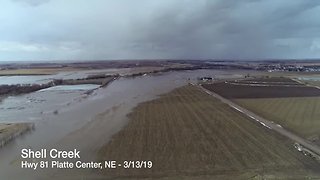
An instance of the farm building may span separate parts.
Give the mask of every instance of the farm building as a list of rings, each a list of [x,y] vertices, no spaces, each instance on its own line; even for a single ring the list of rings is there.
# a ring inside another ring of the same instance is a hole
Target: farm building
[[[199,77],[198,80],[201,81],[205,82],[210,81],[214,80],[213,79],[212,77]]]

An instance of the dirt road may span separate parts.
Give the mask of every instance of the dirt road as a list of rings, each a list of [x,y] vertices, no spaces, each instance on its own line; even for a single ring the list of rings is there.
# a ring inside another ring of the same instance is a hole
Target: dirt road
[[[283,128],[282,127],[282,126],[259,116],[252,112],[246,109],[227,99],[215,93],[204,88],[200,85],[191,84],[198,87],[202,90],[206,92],[208,94],[218,99],[227,104],[238,111],[248,116],[252,119],[258,122],[267,128],[271,129],[296,142],[315,153],[320,156],[320,147],[312,143],[311,142],[296,135]]]

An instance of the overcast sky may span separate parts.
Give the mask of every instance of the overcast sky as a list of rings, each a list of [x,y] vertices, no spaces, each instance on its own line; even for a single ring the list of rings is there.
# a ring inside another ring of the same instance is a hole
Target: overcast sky
[[[0,61],[21,60],[83,60],[128,59],[214,59],[220,58],[235,59],[292,58],[320,58],[320,1],[316,0],[0,0]]]

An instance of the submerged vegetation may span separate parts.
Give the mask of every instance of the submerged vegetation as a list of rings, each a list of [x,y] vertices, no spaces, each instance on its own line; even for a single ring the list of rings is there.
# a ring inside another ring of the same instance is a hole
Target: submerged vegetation
[[[52,81],[48,83],[42,84],[27,84],[7,85],[0,85],[0,96],[3,95],[17,95],[21,94],[28,93],[51,87],[61,85],[69,85],[90,84],[96,84],[101,86],[101,87],[105,86],[110,82],[118,77],[117,75],[113,76],[105,75],[107,76],[88,76],[87,78],[77,79],[55,79]]]
[[[6,144],[11,141],[18,136],[35,128],[33,123],[16,123],[12,124],[10,123],[8,124],[0,124],[0,147],[4,146]]]

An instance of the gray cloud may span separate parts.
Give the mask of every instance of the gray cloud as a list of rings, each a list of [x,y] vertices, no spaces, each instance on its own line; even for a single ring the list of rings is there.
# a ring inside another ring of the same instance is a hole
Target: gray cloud
[[[36,9],[20,6],[15,3],[4,3],[5,11],[0,11],[0,19],[2,23],[0,27],[0,60],[55,59],[125,59],[148,58],[173,58],[196,59],[219,58],[246,59],[279,58],[315,58],[320,56],[320,41],[320,2],[308,0],[271,0],[267,1],[257,0],[196,0],[141,0],[135,1],[125,0],[111,1],[94,0],[90,1],[82,0],[70,0],[66,1],[60,0],[51,1],[29,0],[13,0],[21,1],[37,7]]]
[[[15,2],[22,3],[32,6],[38,6],[42,4],[44,4],[50,1],[51,0],[11,0]]]
[[[167,51],[172,52],[174,57],[178,53],[181,57],[200,58],[222,57],[223,58],[274,58],[279,57],[283,58],[287,57],[291,58],[297,56],[305,56],[305,52],[309,47],[305,40],[310,42],[319,37],[319,22],[311,22],[307,24],[307,18],[314,19],[311,15],[306,16],[306,12],[313,11],[309,14],[316,14],[316,4],[302,2],[293,4],[287,3],[280,4],[275,1],[271,3],[267,4],[262,1],[252,1],[245,3],[223,3],[226,1],[211,2],[200,8],[192,15],[188,15],[188,21],[182,21],[178,18],[187,12],[183,10],[179,12],[174,9],[161,15],[153,20],[151,24],[146,24],[141,30],[149,29],[139,38],[158,47],[168,47]],[[297,40],[306,46],[300,47],[299,43],[291,43],[293,39],[299,39]],[[279,41],[286,42],[287,46],[277,46]],[[292,54],[292,50],[302,54]],[[308,32],[314,33],[310,36]]]

